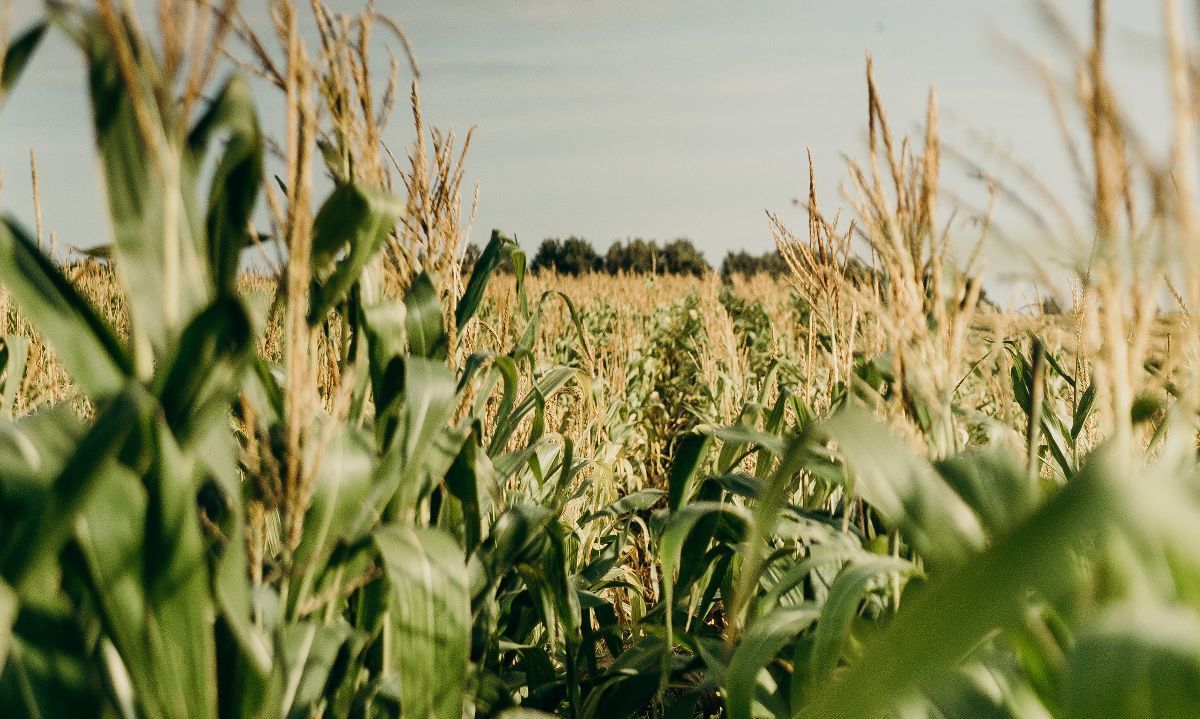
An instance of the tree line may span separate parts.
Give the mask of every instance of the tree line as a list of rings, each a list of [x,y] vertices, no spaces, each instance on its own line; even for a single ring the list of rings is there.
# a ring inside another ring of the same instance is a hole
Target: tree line
[[[657,241],[638,238],[614,242],[602,256],[586,239],[575,236],[564,238],[545,238],[530,257],[529,268],[533,272],[551,271],[561,275],[576,276],[589,273],[664,274],[702,276],[714,270],[703,254],[689,238],[678,238],[659,245]],[[759,254],[738,250],[728,252],[722,261],[718,270],[723,278],[738,274],[749,276],[762,273],[777,276],[787,273],[787,266],[779,252],[774,250]],[[477,245],[468,245],[463,262],[465,266],[472,266],[480,253]]]

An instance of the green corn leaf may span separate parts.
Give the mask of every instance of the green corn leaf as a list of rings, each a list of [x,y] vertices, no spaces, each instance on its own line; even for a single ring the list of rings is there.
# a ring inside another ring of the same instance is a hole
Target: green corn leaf
[[[38,23],[23,32],[8,45],[0,56],[0,107],[25,69],[45,34],[48,26],[44,23]]]
[[[1008,455],[994,451],[969,451],[934,463],[936,472],[977,516],[989,536],[999,536],[1010,529],[1034,509],[1038,500],[1035,486],[1029,479],[1025,471]]]
[[[556,522],[550,522],[542,546],[543,552],[536,562],[523,562],[519,564],[520,573],[526,584],[537,594],[547,626],[552,626],[555,621],[561,624],[563,633],[569,646],[579,631],[581,613],[576,592],[567,567],[568,557],[562,529]]]
[[[496,717],[505,716],[507,711],[513,709],[513,701],[509,691],[509,687],[504,678],[498,673],[483,666],[477,673],[474,695],[474,706],[475,716],[484,717]],[[528,710],[536,715],[541,713],[534,710]]]
[[[910,713],[899,712],[898,716],[905,719],[909,716],[968,717],[994,717],[998,719],[1047,719],[1063,715],[1060,709],[1050,709],[1045,702],[1047,695],[1035,693],[1023,676],[1002,657],[989,652],[980,652],[986,661],[972,661],[952,674],[934,690],[926,693],[927,702],[912,701]]]
[[[208,549],[201,533],[195,500],[198,463],[179,448],[162,421],[144,412],[127,424],[142,430],[127,450],[138,449],[147,463],[142,478],[121,464],[109,463],[98,479],[96,493],[76,526],[76,537],[83,559],[79,581],[87,587],[142,715],[150,717],[178,717],[209,719],[216,715],[217,683],[213,623],[216,616],[206,556]]]
[[[527,647],[519,650],[520,665],[524,672],[524,684],[527,688],[529,696],[523,700],[522,706],[534,709],[552,709],[561,704],[564,692],[563,682],[559,681],[554,665],[547,651],[540,647]]]
[[[240,301],[227,295],[215,301],[188,324],[154,382],[167,423],[175,435],[184,442],[217,426],[227,425],[229,411],[241,384],[241,378],[250,361],[251,339],[250,321]]]
[[[536,408],[539,401],[544,402],[573,380],[579,381],[583,378],[581,371],[575,368],[559,366],[551,369],[535,382],[529,393],[505,416],[497,416],[492,438],[489,447],[490,452],[494,453],[500,451],[508,444],[523,418]]]
[[[1069,449],[1070,445],[1067,439],[1067,431],[1060,418],[1055,415],[1050,408],[1043,405],[1043,418],[1041,424],[1042,438],[1062,473],[1063,478],[1073,476],[1075,469]]]
[[[780,461],[768,480],[764,483],[752,510],[752,521],[740,551],[741,564],[733,594],[727,598],[730,621],[735,624],[743,621],[742,614],[753,600],[769,558],[765,551],[778,524],[779,518],[793,489],[797,476],[808,457],[806,436],[802,435],[790,441],[780,456]]]
[[[622,653],[603,675],[590,692],[579,716],[583,719],[624,719],[643,711],[659,691],[674,663],[671,652],[660,636],[647,636]]]
[[[374,468],[373,449],[367,437],[360,431],[348,426],[338,426],[321,454],[320,463],[315,472],[310,503],[306,513],[300,543],[295,552],[293,563],[302,570],[302,578],[296,590],[289,598],[293,607],[292,614],[306,600],[339,541],[357,539],[356,522],[362,513],[370,492],[370,479]]]
[[[1097,394],[1097,387],[1092,383],[1083,393],[1080,398],[1073,417],[1070,432],[1072,442],[1075,442],[1086,423],[1094,407]]]
[[[242,494],[242,479],[237,462],[239,447],[236,439],[228,429],[215,429],[193,444],[199,462],[211,478],[211,483],[200,490],[203,512],[211,518],[215,529],[205,532],[209,548],[209,568],[218,617],[215,628],[219,709],[221,716],[252,716],[266,712],[272,689],[270,641],[263,622],[256,622],[246,542],[229,542],[226,537],[247,537]]]
[[[587,334],[580,315],[570,297],[564,293],[557,290],[546,290],[539,298],[535,305],[534,311],[526,325],[511,354],[518,357],[531,357],[538,334],[542,316],[548,301],[552,299],[558,299],[565,305],[583,351],[583,355],[591,361],[591,351],[587,341]],[[521,274],[518,274],[518,291],[521,307],[525,308],[525,299]]]
[[[445,359],[448,349],[448,339],[445,329],[441,305],[431,276],[427,273],[421,273],[414,280],[405,298],[407,313],[405,324],[408,341],[408,350],[410,355],[432,359]]]
[[[538,312],[541,313],[548,300],[556,298],[566,307],[568,315],[574,328],[585,358],[592,362],[592,353],[587,341],[588,333],[583,324],[581,315],[577,309],[575,303],[567,293],[556,290],[546,290],[540,297],[537,304]]]
[[[723,473],[731,472],[736,461],[747,454],[751,447],[756,447],[777,456],[784,452],[786,443],[784,439],[772,434],[758,430],[744,423],[740,423],[717,429],[714,434],[724,443],[717,462],[717,469]]]
[[[667,631],[668,643],[673,642],[673,622],[676,576],[680,569],[684,546],[692,532],[701,521],[713,515],[726,515],[732,520],[744,527],[748,527],[750,523],[750,515],[734,505],[715,502],[695,502],[672,514],[659,543],[659,558],[662,568],[664,599],[667,612]],[[688,571],[695,576],[703,573],[692,566]],[[695,558],[688,561],[695,562]]]
[[[0,277],[25,314],[54,349],[56,356],[77,384],[94,400],[101,400],[116,393],[132,372],[132,362],[112,330],[53,263],[38,250],[33,239],[14,221],[6,218],[0,221]]]
[[[521,707],[515,707],[501,712],[496,719],[552,719],[555,715],[532,709]]]
[[[1053,352],[1045,352],[1044,358],[1052,369],[1065,381],[1072,387],[1076,387],[1076,379],[1072,374],[1067,372],[1060,362],[1055,357]],[[1042,338],[1035,338],[1036,342],[1044,344]]]
[[[467,574],[461,550],[449,536],[437,530],[402,527],[387,527],[375,533],[375,542],[383,559],[392,597],[390,608],[392,629],[390,662],[399,676],[401,709],[404,716],[426,719],[461,719],[466,689],[470,648],[470,605],[467,586]]]
[[[411,356],[404,363],[404,392],[396,399],[403,404],[397,409],[388,409],[398,417],[395,429],[381,443],[385,453],[376,470],[378,481],[374,484],[372,506],[388,505],[385,516],[391,519],[414,512],[418,504],[448,472],[467,437],[467,429],[449,426],[457,401],[453,376],[448,367],[438,362]]]
[[[128,677],[129,686],[141,712],[147,717],[190,716],[186,690],[180,685],[190,679],[176,674],[170,662],[165,661],[162,630],[153,614],[147,594],[142,553],[146,526],[146,497],[138,477],[122,465],[116,465],[102,477],[96,496],[79,523],[76,535],[84,560],[83,581],[88,588],[113,649]]]
[[[913,565],[906,561],[889,557],[860,557],[844,568],[835,579],[820,613],[820,618],[814,633],[810,657],[808,682],[813,686],[818,686],[829,680],[837,666],[854,619],[871,582],[890,573],[907,574],[914,570]]]
[[[691,499],[700,469],[706,457],[711,439],[708,435],[688,434],[677,438],[675,445],[675,453],[668,480],[669,495],[668,506],[673,513],[679,509]]]
[[[371,382],[372,396],[377,410],[390,407],[403,387],[403,361],[399,359],[403,356],[406,343],[406,325],[407,309],[401,301],[387,301],[362,308],[363,324],[368,344],[368,366]]]
[[[148,619],[154,666],[147,668],[158,677],[163,710],[197,718],[214,716],[216,711],[216,675],[215,648],[212,624],[216,609],[207,562],[207,546],[201,530],[195,498],[200,467],[196,457],[180,447],[163,422],[153,423],[154,461],[143,481],[147,496],[146,520],[142,552],[144,572],[143,584],[149,611]]]
[[[728,473],[734,470],[735,466],[746,454],[753,444],[765,447],[769,444],[779,445],[779,439],[754,428],[762,411],[756,405],[742,408],[736,421],[732,426],[720,429],[716,434],[723,442],[717,461],[717,470],[721,473]]]
[[[998,628],[1015,627],[1023,621],[1027,590],[1036,589],[1046,598],[1056,598],[1073,583],[1075,550],[1110,524],[1116,499],[1111,480],[1096,463],[1092,463],[1034,514],[988,548],[932,582],[920,595],[905,605],[887,630],[863,647],[862,658],[833,681],[821,686],[801,713],[805,716],[862,719],[876,716],[900,700],[926,687],[936,688],[970,650]]]
[[[725,492],[732,496],[736,496],[751,500],[759,499],[764,484],[763,480],[739,472],[730,474],[719,475],[707,478],[704,482],[711,482],[717,485]]]
[[[74,453],[87,429],[72,408],[63,403],[50,408],[43,408],[14,422],[0,422],[0,518],[0,557],[10,551],[9,543],[16,540],[25,519],[35,512]]]
[[[310,324],[316,324],[324,319],[329,310],[342,301],[359,278],[370,260],[379,252],[394,227],[396,220],[404,211],[402,203],[390,193],[353,184],[343,184],[336,187],[319,210],[314,222],[313,231],[312,266],[319,275],[312,297],[308,317]],[[344,256],[333,265],[332,270],[327,269],[340,254]]]
[[[1069,433],[1063,421],[1054,412],[1049,403],[1043,402],[1038,427],[1048,450],[1060,469],[1064,477],[1069,477],[1076,471],[1069,450],[1074,441],[1074,434],[1068,442]],[[1033,410],[1034,369],[1029,359],[1017,352],[1010,351],[1014,363],[1010,373],[1014,396],[1024,411],[1027,418]],[[1049,357],[1049,353],[1041,353],[1035,356],[1044,358]],[[1082,399],[1088,401],[1086,390]],[[1086,421],[1086,415],[1080,419]]]
[[[509,356],[492,353],[475,353],[467,359],[467,365],[463,367],[462,375],[458,380],[458,391],[466,390],[473,377],[485,363],[490,363],[485,381],[481,382],[471,413],[477,418],[488,418],[487,403],[498,383],[503,383],[500,393],[500,398],[494,414],[496,418],[509,417],[517,401],[517,391],[520,390],[521,376],[516,361]]]
[[[136,390],[130,390],[113,401],[75,448],[35,513],[26,519],[23,530],[10,547],[3,563],[3,578],[21,594],[42,586],[40,581],[54,573],[58,555],[72,534],[76,518],[86,508],[104,476],[113,470],[114,461],[145,405],[144,396]]]
[[[773,574],[769,588],[760,601],[760,605],[766,611],[778,605],[791,606],[803,600],[803,595],[797,591],[790,599],[789,595],[802,582],[811,576],[817,579],[821,576],[820,570],[827,567],[837,568],[853,560],[864,558],[872,559],[878,556],[871,554],[864,549],[849,535],[842,535],[844,542],[823,544],[812,547],[806,557],[801,561],[789,564],[786,568]]]
[[[779,396],[764,420],[764,432],[768,434],[781,434],[784,430],[784,424],[787,408],[792,398],[786,387],[780,387]],[[755,465],[755,476],[760,479],[765,479],[771,472],[773,465],[773,459],[778,456],[764,445],[758,452]],[[764,383],[764,388],[770,384]]]
[[[916,457],[873,418],[856,409],[846,408],[820,425],[835,440],[845,457],[854,479],[852,491],[864,499],[883,516],[900,528],[904,536],[931,564],[948,565],[960,562],[983,545],[985,534],[977,516],[936,474],[928,464]]]
[[[283,628],[277,641],[277,650],[280,671],[284,676],[281,702],[284,716],[292,717],[311,716],[318,714],[317,706],[323,695],[341,649],[354,632],[345,622],[322,624],[314,622],[295,622],[287,625]]]
[[[503,261],[517,247],[515,241],[504,235],[501,231],[494,229],[487,244],[477,260],[462,296],[457,303],[455,321],[457,330],[461,332],[469,320],[476,314],[483,299],[488,282],[492,274]]]
[[[515,289],[518,301],[518,309],[522,317],[529,317],[528,297],[525,286],[525,277],[527,265],[527,258],[523,250],[517,247],[510,252],[509,257],[513,269],[515,284]]]
[[[283,367],[268,361],[259,356],[255,356],[251,373],[243,389],[252,400],[262,420],[269,426],[280,423],[285,415],[283,384],[285,384]]]
[[[730,719],[751,719],[757,714],[752,710],[760,676],[767,664],[802,631],[817,621],[821,613],[811,607],[800,607],[776,610],[756,621],[743,637],[725,669],[725,706]]]
[[[736,549],[735,545],[744,538],[746,529],[744,521],[725,513],[713,513],[700,519],[691,530],[679,550],[678,578],[675,584],[682,592],[701,579],[714,561],[719,561],[714,551],[733,553]],[[720,482],[712,479],[702,482],[691,503],[686,506],[723,503],[744,512],[743,505],[728,501]],[[664,538],[672,519],[662,529]],[[685,507],[671,517],[684,512]],[[715,539],[717,544],[709,549]]]
[[[1181,717],[1193,715],[1200,704],[1200,622],[1193,610],[1160,606],[1151,603],[1119,605],[1108,610],[1080,635],[1069,657],[1064,690],[1069,716],[1126,719],[1152,717]]]
[[[490,533],[471,556],[468,565],[468,574],[472,606],[478,608],[488,594],[494,592],[511,568],[519,562],[538,562],[547,547],[547,531],[554,518],[552,514],[544,508],[526,504],[519,504],[502,513],[493,524]]]
[[[21,608],[22,621],[11,636],[8,658],[0,672],[0,704],[5,716],[22,717],[70,717],[74,719],[107,719],[114,715],[92,652],[70,613],[28,605]],[[126,704],[125,716],[132,716],[132,709]]]
[[[622,518],[634,513],[645,511],[661,501],[666,494],[663,490],[655,489],[648,489],[631,493],[601,509],[587,514],[577,520],[580,526],[601,518]]]
[[[206,253],[213,284],[221,294],[231,296],[235,293],[240,254],[251,240],[249,224],[262,180],[263,142],[249,86],[241,75],[234,75],[221,89],[207,110],[189,134],[188,147],[192,176],[196,175],[205,152],[217,133],[222,131],[227,134],[222,152],[211,179],[205,223]]]
[[[194,178],[167,120],[159,115],[157,90],[169,96],[171,90],[154,86],[163,77],[154,57],[135,53],[133,71],[135,87],[128,87],[121,71],[117,53],[97,17],[80,13],[78,25],[68,27],[86,56],[96,147],[100,157],[110,218],[114,229],[113,257],[129,299],[129,312],[139,373],[147,376],[153,367],[152,354],[164,354],[175,335],[211,295],[204,258],[205,248],[195,216]],[[135,105],[144,109],[145,123],[138,123]],[[143,45],[130,41],[128,45],[137,49]]]
[[[559,468],[554,480],[546,486],[551,492],[544,500],[549,506],[561,511],[566,503],[570,498],[569,494],[572,490],[579,491],[574,485],[574,479],[583,468],[587,466],[588,460],[575,461],[575,443],[569,436],[559,435],[562,439],[562,450]]]
[[[76,533],[86,568],[85,579],[97,606],[97,612],[103,619],[105,631],[129,676],[129,681],[148,716],[163,716],[163,710],[156,700],[153,653],[148,635],[148,609],[144,589],[141,552],[143,541],[146,501],[137,476],[119,464],[103,475],[95,499],[80,521]]]
[[[491,507],[492,499],[499,491],[499,481],[491,460],[480,445],[479,434],[482,430],[477,425],[472,427],[471,436],[464,442],[461,450],[445,476],[446,489],[458,500],[462,508],[461,532],[468,552],[472,552],[479,544],[485,532],[484,517]]]

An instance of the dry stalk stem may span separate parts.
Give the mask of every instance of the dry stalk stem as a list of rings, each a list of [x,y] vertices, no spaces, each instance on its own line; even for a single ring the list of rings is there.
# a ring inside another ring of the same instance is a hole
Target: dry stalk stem
[[[289,2],[276,5],[275,21],[286,41],[287,156],[288,160],[287,207],[284,231],[285,246],[288,254],[286,270],[286,345],[285,364],[288,380],[285,424],[287,428],[287,461],[284,487],[286,540],[288,548],[294,550],[300,541],[304,513],[307,509],[307,498],[300,495],[305,475],[304,452],[310,420],[316,405],[316,390],[312,380],[315,336],[307,321],[309,298],[312,211],[311,206],[312,175],[310,150],[316,131],[316,119],[312,96],[312,76],[306,51],[301,40],[296,13]]]
[[[35,216],[35,232],[37,244],[39,249],[43,247],[43,223],[41,205],[39,178],[38,168],[35,151],[30,149],[30,166],[32,193]]]

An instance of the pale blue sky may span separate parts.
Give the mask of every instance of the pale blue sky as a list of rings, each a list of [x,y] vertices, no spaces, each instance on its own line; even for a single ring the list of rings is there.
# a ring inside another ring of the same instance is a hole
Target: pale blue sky
[[[491,227],[503,228],[531,248],[544,237],[579,234],[603,249],[616,238],[689,236],[717,263],[728,249],[767,250],[772,244],[763,209],[777,210],[802,228],[803,216],[789,201],[806,191],[805,151],[813,149],[827,206],[835,204],[844,173],[841,151],[860,156],[865,143],[864,54],[870,50],[894,127],[912,130],[921,119],[928,86],[938,87],[946,141],[970,150],[975,129],[1007,147],[1068,200],[1078,200],[1039,85],[996,39],[1003,34],[1052,59],[1058,57],[1030,2],[1019,0],[757,0],[753,2],[572,0],[449,0],[418,2],[378,1],[407,31],[422,68],[423,106],[431,122],[460,130],[477,125],[467,173],[481,183],[481,205],[473,239],[482,241]],[[44,223],[66,244],[86,246],[109,239],[100,204],[78,55],[60,36],[47,42],[18,89],[0,112],[0,207],[32,222],[28,172],[28,150],[35,149],[41,166]],[[1158,4],[1149,0],[1113,0],[1114,60],[1124,93],[1152,143],[1165,135],[1164,85],[1158,72]],[[403,113],[397,113],[387,139],[394,149],[406,145],[412,133]],[[971,195],[970,182],[952,165],[945,171],[949,186]],[[40,5],[36,0],[16,0],[18,21],[34,18]],[[1085,32],[1082,1],[1059,3]],[[360,10],[365,0],[336,0],[335,9]],[[248,13],[262,13],[258,0],[243,5]]]

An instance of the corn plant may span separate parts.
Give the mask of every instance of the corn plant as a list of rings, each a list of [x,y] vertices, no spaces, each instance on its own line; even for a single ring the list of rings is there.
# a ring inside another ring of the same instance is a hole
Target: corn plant
[[[577,717],[1113,717],[1190,716],[1200,704],[1200,508],[1195,407],[1175,381],[1185,373],[1147,352],[1147,308],[1126,317],[1112,259],[1102,265],[1107,304],[1091,307],[1108,338],[1095,373],[1041,339],[1001,338],[961,376],[959,358],[972,344],[978,283],[951,266],[934,225],[938,147],[932,101],[923,159],[894,151],[874,82],[869,82],[872,170],[852,167],[869,241],[887,250],[883,269],[859,268],[836,221],[825,222],[810,195],[810,245],[783,232],[802,292],[780,302],[800,334],[749,298],[696,286],[636,311],[604,301],[586,308],[554,286],[527,297],[524,254],[497,230],[462,283],[440,249],[458,242],[458,221],[437,216],[456,201],[459,172],[425,174],[425,150],[415,151],[407,198],[389,188],[376,145],[360,147],[345,77],[355,76],[348,28],[313,3],[331,73],[307,65],[291,3],[272,6],[287,57],[281,71],[261,44],[253,49],[288,99],[288,179],[266,176],[268,140],[246,80],[232,73],[202,100],[209,63],[166,41],[157,49],[113,0],[97,0],[95,12],[50,2],[48,20],[17,36],[3,54],[1,103],[50,31],[80,48],[113,238],[104,250],[114,295],[94,302],[14,218],[0,219],[0,281],[38,337],[5,336],[0,345],[0,715],[51,717]],[[264,194],[288,255],[267,308],[243,289],[242,262]],[[34,342],[46,342],[73,381],[65,401],[18,411]],[[958,387],[984,369],[1008,379],[993,405],[1017,416],[1010,427],[959,402]],[[1099,58],[1090,69],[1101,147],[1121,130],[1105,95]],[[313,158],[323,159],[333,188],[309,212]],[[336,115],[334,131],[319,133],[310,95],[315,83]],[[512,268],[509,304],[488,307],[497,268]],[[878,338],[864,318],[884,294],[896,301]],[[1111,200],[1096,195],[1107,243],[1115,242]],[[598,347],[628,323],[642,334],[616,349]],[[877,158],[891,164],[898,209],[889,204]],[[719,359],[707,344],[724,323],[731,356]],[[229,2],[211,19],[216,36],[231,23]],[[1107,442],[1092,431],[1100,416],[1119,430]],[[634,279],[650,297],[670,279]],[[495,335],[487,350],[466,341],[487,329]],[[598,392],[606,403],[599,417],[585,401]],[[435,140],[435,156],[448,158],[453,142]],[[1153,394],[1125,381],[1149,375]]]
[[[193,122],[174,101],[162,67],[126,19],[103,2],[98,13],[56,9],[53,24],[79,44],[88,66],[93,117],[114,232],[111,251],[130,309],[131,336],[119,337],[18,223],[6,218],[0,228],[2,281],[68,370],[91,411],[83,417],[64,404],[4,422],[0,492],[1,704],[7,713],[42,716],[247,717],[274,716],[458,716],[476,704],[489,713],[514,705],[530,686],[529,703],[576,706],[580,702],[581,616],[614,615],[596,593],[580,595],[603,578],[617,546],[587,566],[575,567],[568,532],[558,520],[581,466],[569,440],[544,430],[542,404],[579,373],[553,367],[518,395],[524,345],[507,354],[477,354],[458,372],[448,364],[448,341],[434,276],[420,274],[401,301],[363,292],[361,281],[404,208],[383,189],[339,181],[312,220],[312,288],[302,315],[314,331],[336,325],[350,336],[347,379],[346,419],[318,409],[315,435],[298,458],[288,452],[288,374],[255,351],[262,328],[236,290],[235,280],[262,174],[263,140],[246,84],[234,75]],[[463,330],[480,305],[489,275],[516,244],[495,232],[456,304],[455,329]],[[9,340],[4,350],[6,408],[21,376],[21,343]],[[200,167],[216,167],[201,196]],[[481,382],[487,386],[472,406],[466,391]],[[500,384],[498,408],[489,412],[485,401]]]
[[[653,704],[678,717],[723,710],[729,717],[1139,716],[1183,716],[1195,703],[1194,602],[1189,589],[1195,559],[1178,560],[1195,530],[1194,461],[1180,440],[1155,468],[1123,474],[1109,446],[1095,451],[1066,485],[1032,483],[1019,455],[1001,447],[974,450],[932,463],[919,458],[862,411],[847,407],[825,420],[782,423],[783,408],[796,401],[785,395],[779,405],[738,426],[680,439],[665,508],[654,513],[656,548],[662,566],[663,598],[643,622],[654,628],[613,662],[589,706],[594,714],[633,716]],[[1145,676],[1138,689],[1112,680],[1115,676]],[[1169,674],[1149,680],[1150,666]]]

